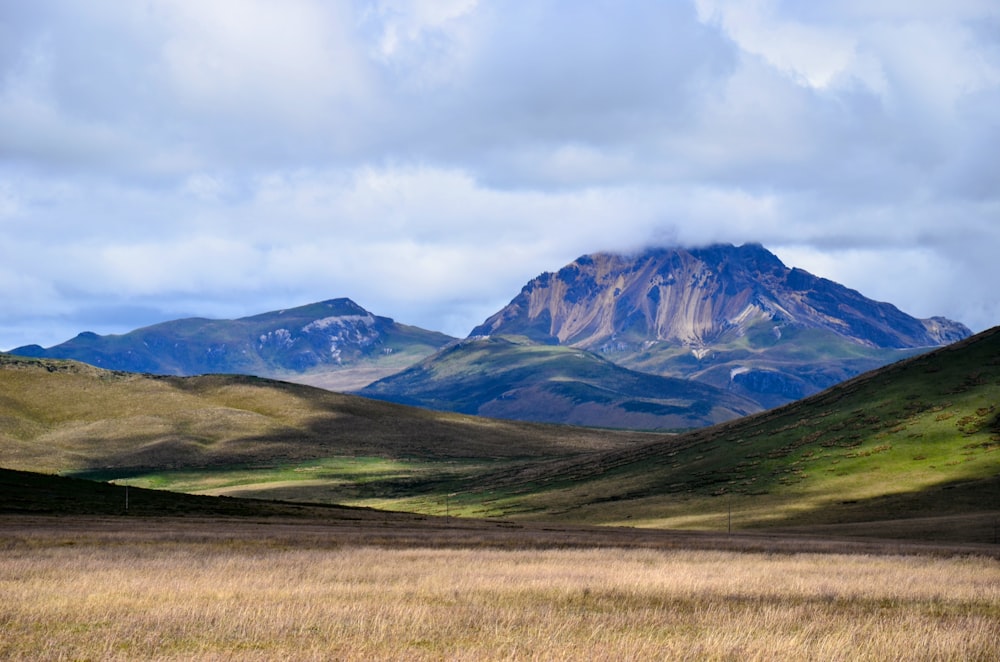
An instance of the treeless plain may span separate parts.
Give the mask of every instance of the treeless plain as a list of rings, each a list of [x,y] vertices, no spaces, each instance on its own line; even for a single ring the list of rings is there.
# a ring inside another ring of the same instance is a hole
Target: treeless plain
[[[945,547],[904,543],[785,536],[733,535],[476,523],[458,520],[381,521],[377,516],[351,523],[269,518],[0,517],[0,595],[0,659],[312,660],[347,659],[428,660],[516,659],[619,660],[705,659],[710,660],[993,660],[1000,656],[1000,567],[995,546]]]

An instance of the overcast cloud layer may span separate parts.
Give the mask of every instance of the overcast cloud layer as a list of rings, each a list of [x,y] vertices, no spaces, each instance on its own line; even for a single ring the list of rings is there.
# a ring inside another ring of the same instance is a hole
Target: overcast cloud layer
[[[980,331],[1000,322],[1000,7],[995,0],[848,0],[820,3],[762,0],[333,2],[329,0],[37,0],[0,0],[0,348],[61,342],[86,329],[110,334],[181,316],[235,317],[342,296],[396,320],[461,336],[516,295],[526,281],[586,253],[661,245],[761,242],[783,260],[922,317],[945,315]]]

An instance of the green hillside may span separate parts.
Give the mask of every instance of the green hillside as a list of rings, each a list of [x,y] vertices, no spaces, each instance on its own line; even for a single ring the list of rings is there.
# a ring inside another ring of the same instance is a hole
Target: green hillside
[[[498,515],[644,526],[694,528],[825,526],[851,531],[850,523],[913,518],[940,518],[923,522],[928,529],[955,526],[955,517],[973,517],[982,538],[1000,516],[1000,327],[943,349],[869,373],[792,405],[710,428],[632,448],[596,453],[584,459],[539,463],[531,467],[479,476],[473,484],[452,486],[451,508],[461,503],[469,516]],[[401,508],[433,508],[431,501],[415,499],[394,504]]]
[[[108,371],[72,361],[25,358],[0,353],[0,467],[130,481],[165,487],[164,473],[193,472],[211,484],[297,482],[352,486],[380,481],[404,485],[427,473],[448,475],[543,458],[567,457],[597,450],[635,445],[651,437],[640,432],[614,432],[500,421],[412,408],[299,385],[246,376],[167,377]]]
[[[322,508],[270,502],[194,495],[147,489],[31,472],[0,469],[0,514],[65,515],[90,515],[223,516],[274,516],[293,517],[301,515],[314,516],[319,512],[323,514],[337,513],[332,506],[324,513]]]
[[[486,338],[472,338],[453,345],[406,370],[370,385],[359,392],[363,395],[412,405],[506,419],[650,430],[677,430],[706,426],[755,412],[761,409],[752,401],[698,382],[664,377],[628,370],[587,351],[563,346],[538,344],[519,337],[493,336]]]

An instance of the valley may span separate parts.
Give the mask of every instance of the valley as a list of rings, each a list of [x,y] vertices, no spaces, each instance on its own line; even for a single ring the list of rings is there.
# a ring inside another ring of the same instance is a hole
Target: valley
[[[240,376],[158,377],[108,372],[77,363],[4,356],[0,364],[4,409],[0,466],[113,481],[119,484],[211,495],[358,506],[435,515],[693,530],[838,530],[881,535],[887,520],[912,521],[914,527],[896,526],[898,537],[959,542],[991,542],[1000,502],[998,403],[1000,399],[1000,330],[994,329],[953,345],[871,372],[785,407],[681,434],[623,431],[514,422],[412,408],[285,383]]]

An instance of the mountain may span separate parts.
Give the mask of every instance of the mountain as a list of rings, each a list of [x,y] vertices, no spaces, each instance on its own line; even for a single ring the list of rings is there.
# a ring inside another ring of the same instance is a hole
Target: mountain
[[[637,372],[620,367],[593,353],[573,348],[532,343],[524,338],[492,336],[469,339],[451,346],[405,370],[376,382],[359,391],[360,395],[430,408],[498,418],[590,426],[660,430],[672,430],[706,426],[758,411],[759,407],[752,401],[705,384]]]
[[[120,335],[101,335],[85,332],[66,342],[47,349],[34,345],[16,348],[9,353],[23,356],[72,359],[112,370],[168,375],[191,375],[212,373],[249,374],[287,379],[339,390],[358,388],[382,376],[395,372],[455,340],[443,334],[400,324],[389,318],[374,315],[349,299],[341,298],[234,320],[192,318],[165,322]]]
[[[538,343],[564,345],[594,351],[625,367],[661,375],[693,379],[751,397],[763,407],[773,407],[816,392],[852,376],[927,349],[960,340],[972,334],[964,325],[942,318],[915,319],[887,303],[873,301],[850,289],[797,268],[787,268],[777,257],[756,243],[740,246],[720,245],[691,249],[653,249],[633,256],[603,253],[584,256],[554,273],[545,273],[529,282],[515,299],[472,331],[471,336],[522,335]]]

